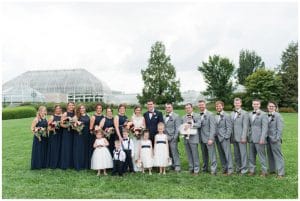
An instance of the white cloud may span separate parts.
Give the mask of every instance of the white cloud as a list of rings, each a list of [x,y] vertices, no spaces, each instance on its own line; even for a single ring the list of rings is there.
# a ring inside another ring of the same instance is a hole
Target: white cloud
[[[261,55],[267,66],[276,67],[280,62],[281,53],[287,46],[290,41],[297,40],[297,3],[272,3],[261,3],[257,2],[251,3],[228,2],[200,3],[105,3],[98,2],[88,3],[75,2],[60,3],[3,3],[4,41],[2,48],[3,81],[6,81],[28,70],[68,68],[85,68],[107,83],[112,89],[130,92],[140,92],[143,86],[140,71],[147,66],[151,45],[159,39],[165,43],[167,52],[177,70],[177,76],[181,81],[181,90],[204,90],[205,84],[197,67],[202,61],[207,61],[209,55],[218,54],[228,57],[238,65],[238,54],[241,49],[252,49]]]

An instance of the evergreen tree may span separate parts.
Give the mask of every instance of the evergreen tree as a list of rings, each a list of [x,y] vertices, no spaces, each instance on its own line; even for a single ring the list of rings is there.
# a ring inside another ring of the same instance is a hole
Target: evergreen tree
[[[144,104],[150,99],[154,100],[156,104],[164,104],[168,102],[175,103],[175,104],[179,102],[183,101],[180,91],[180,81],[176,79],[176,72],[174,67],[171,63],[170,56],[166,56],[165,51],[165,45],[161,42],[156,42],[151,48],[150,58],[148,61],[148,66],[145,70],[141,70],[142,78],[144,82],[144,87],[142,91],[142,94],[137,96],[140,104]]]

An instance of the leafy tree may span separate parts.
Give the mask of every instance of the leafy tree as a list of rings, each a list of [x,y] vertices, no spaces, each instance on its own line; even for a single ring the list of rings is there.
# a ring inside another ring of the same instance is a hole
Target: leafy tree
[[[257,98],[261,100],[262,102],[262,106],[265,107],[268,101],[271,100],[276,101],[278,104],[280,101],[280,94],[283,87],[282,81],[280,76],[276,75],[274,71],[262,69],[258,69],[258,70],[247,77],[246,80],[245,84],[246,90],[246,99],[245,101],[248,107],[251,105],[252,100]]]
[[[281,60],[282,62],[280,66],[279,75],[281,76],[284,87],[281,96],[281,102],[280,106],[287,107],[294,107],[294,109],[297,109],[298,99],[298,43],[291,42],[286,50],[282,52]]]
[[[209,58],[208,62],[202,62],[202,65],[198,67],[198,70],[203,73],[205,81],[206,81],[208,85],[206,90],[207,91],[203,92],[203,95],[209,96],[209,100],[215,101],[216,100],[222,100],[227,103],[231,101],[231,97],[233,89],[232,83],[231,79],[233,74],[234,68],[234,64],[227,58],[220,57],[219,55],[215,55],[213,56],[209,56]]]
[[[238,83],[242,85],[246,84],[245,83],[245,79],[251,74],[257,70],[257,69],[264,68],[265,66],[264,62],[263,62],[261,57],[257,55],[255,51],[243,50],[240,51],[239,60],[239,68],[237,69],[237,73]]]
[[[161,42],[156,42],[151,48],[150,58],[148,61],[148,66],[145,70],[141,70],[142,78],[144,82],[144,87],[142,91],[142,94],[137,96],[140,104],[145,104],[149,99],[153,99],[156,104],[164,104],[168,102],[177,103],[183,101],[180,91],[180,81],[176,79],[176,72],[174,67],[171,63],[170,56],[166,56],[165,51],[165,45]]]

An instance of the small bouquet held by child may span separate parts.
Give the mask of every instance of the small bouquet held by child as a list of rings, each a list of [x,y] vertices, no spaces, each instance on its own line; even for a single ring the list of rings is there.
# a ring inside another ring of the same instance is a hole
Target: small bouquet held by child
[[[34,131],[34,135],[38,138],[39,141],[41,141],[41,136],[46,137],[48,137],[47,130],[47,128],[41,127],[35,127]]]

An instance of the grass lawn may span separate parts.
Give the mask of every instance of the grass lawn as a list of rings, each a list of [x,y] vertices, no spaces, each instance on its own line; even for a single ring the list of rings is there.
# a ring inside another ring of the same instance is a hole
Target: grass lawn
[[[274,175],[269,176],[265,178],[234,175],[230,177],[223,176],[220,172],[220,163],[218,158],[218,175],[215,177],[208,174],[201,174],[195,177],[188,173],[187,159],[182,140],[179,143],[180,155],[183,171],[178,174],[174,172],[167,172],[167,175],[161,176],[155,173],[151,176],[147,174],[143,175],[139,173],[132,175],[127,175],[122,178],[109,176],[96,177],[96,172],[88,170],[78,172],[73,170],[52,170],[48,169],[42,170],[30,170],[32,135],[30,131],[30,126],[32,118],[2,121],[2,154],[2,195],[4,199],[13,198],[125,198],[215,198],[289,198],[294,199],[298,198],[298,156],[297,145],[298,139],[297,114],[282,114],[284,119],[285,124],[282,147],[285,159],[286,169],[286,177],[281,180],[276,179]],[[127,114],[133,114],[130,109]],[[183,115],[183,110],[177,112]],[[202,157],[200,157],[201,164],[202,166]],[[258,164],[258,171],[261,169]]]

